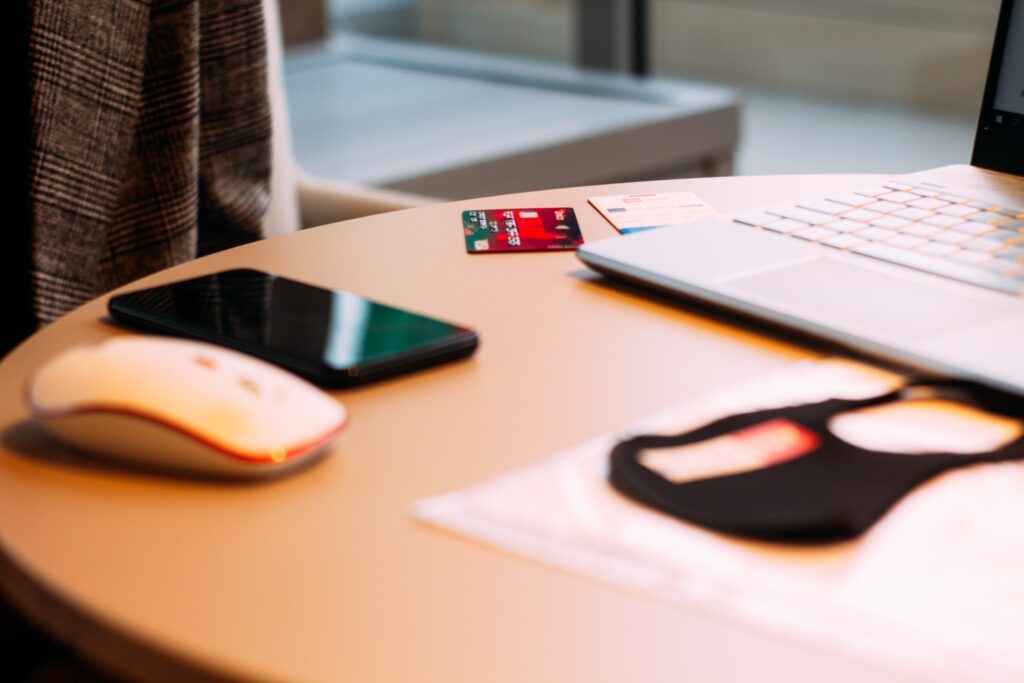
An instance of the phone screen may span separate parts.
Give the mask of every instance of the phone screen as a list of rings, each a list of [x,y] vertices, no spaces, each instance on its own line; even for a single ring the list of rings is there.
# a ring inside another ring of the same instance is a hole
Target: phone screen
[[[353,384],[357,380],[366,381],[467,354],[476,346],[476,334],[468,328],[378,303],[348,292],[329,290],[254,270],[233,270],[114,297],[108,308],[119,321],[221,343],[265,358],[314,379],[330,383]]]

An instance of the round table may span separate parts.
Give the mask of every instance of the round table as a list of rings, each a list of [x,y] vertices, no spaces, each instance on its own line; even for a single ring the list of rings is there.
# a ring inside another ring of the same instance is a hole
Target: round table
[[[293,477],[258,485],[204,483],[120,471],[69,455],[47,440],[26,415],[21,388],[33,370],[63,348],[126,333],[108,322],[103,296],[35,334],[0,363],[0,580],[12,603],[43,628],[113,672],[140,680],[453,681],[746,681],[773,671],[789,681],[905,680],[844,655],[822,652],[718,615],[623,590],[504,553],[415,522],[409,511],[416,500],[471,485],[720,386],[821,352],[718,311],[614,286],[588,272],[572,253],[468,255],[459,225],[462,210],[572,206],[588,242],[617,234],[586,202],[591,195],[692,190],[722,213],[876,181],[872,175],[681,180],[543,191],[437,205],[328,225],[223,252],[150,276],[131,289],[234,267],[257,268],[470,325],[479,331],[482,344],[473,358],[337,394],[351,412],[351,423],[329,457]]]

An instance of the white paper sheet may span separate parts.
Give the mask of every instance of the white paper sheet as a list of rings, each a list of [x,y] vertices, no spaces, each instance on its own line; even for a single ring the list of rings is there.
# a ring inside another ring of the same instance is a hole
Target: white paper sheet
[[[668,192],[666,193],[646,193],[623,195],[611,195],[591,197],[588,201],[622,234],[626,234],[664,227],[679,225],[704,217],[718,215],[716,211],[705,203],[694,192]]]
[[[740,540],[711,532],[641,506],[616,492],[606,481],[608,452],[619,435],[606,435],[464,491],[422,500],[414,510],[420,519],[577,572],[687,604],[695,604],[827,647],[873,659],[899,670],[943,681],[1024,681],[1024,466],[1015,462],[962,468],[935,478],[906,497],[865,535],[855,541],[823,547],[798,547]],[[636,431],[678,432],[735,412],[822,400],[830,396],[862,397],[884,392],[900,379],[853,363],[829,361],[801,364],[716,393],[703,400],[669,410],[635,427]],[[981,420],[974,438],[979,446],[1008,438],[1006,433]],[[897,430],[901,445],[912,450],[916,444],[906,428]],[[921,446],[935,440],[934,422],[929,430],[919,430]],[[892,428],[892,418],[874,423],[876,433]],[[873,437],[871,425],[846,429]],[[953,429],[963,435],[963,421]]]

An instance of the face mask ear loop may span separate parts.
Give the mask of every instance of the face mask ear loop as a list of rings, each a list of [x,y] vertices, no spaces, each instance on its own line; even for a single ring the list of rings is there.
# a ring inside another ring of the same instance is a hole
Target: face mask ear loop
[[[945,399],[977,408],[981,410],[1024,422],[1024,397],[1005,392],[983,385],[972,382],[957,380],[913,380],[896,393],[901,400],[922,399]]]

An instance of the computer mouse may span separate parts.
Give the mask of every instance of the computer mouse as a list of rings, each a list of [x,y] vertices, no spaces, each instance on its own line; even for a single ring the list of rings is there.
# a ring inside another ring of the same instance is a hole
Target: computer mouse
[[[239,478],[274,476],[291,471],[324,453],[347,422],[347,411],[338,401],[308,382],[276,366],[244,354],[207,343],[180,339],[135,336],[114,338],[92,346],[75,347],[51,359],[31,377],[26,388],[26,400],[31,412],[56,439],[99,456],[159,471],[193,475]]]

